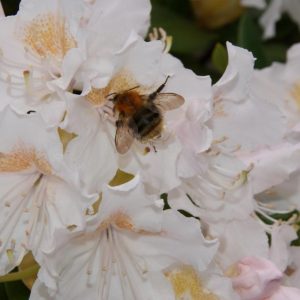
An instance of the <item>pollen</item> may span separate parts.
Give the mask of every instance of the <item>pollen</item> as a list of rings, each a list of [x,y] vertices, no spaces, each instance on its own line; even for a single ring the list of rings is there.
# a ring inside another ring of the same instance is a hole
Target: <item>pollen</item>
[[[114,225],[120,229],[132,231],[134,231],[134,225],[130,217],[124,213],[122,212],[117,212],[109,217],[101,223],[98,229],[101,231],[102,231],[106,230],[109,226]]]
[[[36,155],[34,161],[34,163],[38,170],[42,172],[43,174],[50,175],[52,173],[52,169],[48,161],[42,156]]]
[[[24,43],[39,56],[42,58],[46,58],[53,57],[60,60],[64,57],[68,50],[72,48],[76,47],[76,42],[69,31],[64,19],[58,15],[50,14],[51,13],[40,15],[35,18],[24,28],[23,39]]]
[[[104,104],[106,100],[105,97],[105,90],[107,89],[102,89],[92,88],[90,92],[88,93],[86,97],[87,101],[91,103],[94,106],[100,106]]]
[[[47,161],[42,154],[37,154],[34,150],[30,149],[31,150],[25,149],[18,149],[6,154],[0,152],[0,172],[18,172],[22,171],[27,170],[34,166],[40,171],[44,174],[51,174],[52,170],[50,165]]]
[[[123,69],[116,74],[105,88],[92,88],[92,90],[87,94],[86,99],[90,103],[95,106],[100,106],[106,103],[107,99],[107,96],[112,93],[122,93],[130,89],[139,85],[132,75],[129,71]],[[149,88],[144,88],[140,87],[142,88],[137,88],[136,91],[142,94],[146,94],[149,93]]]
[[[165,275],[171,283],[177,300],[187,299],[194,300],[219,300],[216,296],[207,290],[203,287],[199,277],[196,272],[192,267],[188,266],[184,266],[168,272]]]
[[[113,217],[115,225],[121,229],[130,230],[131,232],[134,228],[133,222],[132,221],[128,215],[121,213],[119,213]]]

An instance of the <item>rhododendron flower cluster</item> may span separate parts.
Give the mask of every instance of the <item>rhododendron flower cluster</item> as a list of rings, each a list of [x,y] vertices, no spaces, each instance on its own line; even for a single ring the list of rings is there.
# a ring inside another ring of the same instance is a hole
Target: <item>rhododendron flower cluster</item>
[[[149,0],[23,0],[17,15],[0,19],[0,242],[0,275],[5,275],[20,265],[26,254],[31,253],[40,267],[37,278],[31,290],[30,300],[122,299],[256,300],[300,299],[300,253],[298,232],[300,227],[300,172],[300,80],[299,75],[300,45],[293,46],[288,53],[288,61],[259,71],[254,69],[254,57],[249,51],[227,43],[228,65],[221,79],[213,85],[209,76],[198,76],[169,53],[170,39],[162,30],[148,35],[151,6]],[[126,151],[119,151],[118,145],[124,146]]]

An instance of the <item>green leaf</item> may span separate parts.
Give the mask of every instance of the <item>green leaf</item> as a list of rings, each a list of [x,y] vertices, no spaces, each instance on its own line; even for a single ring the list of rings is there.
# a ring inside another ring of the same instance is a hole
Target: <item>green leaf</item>
[[[272,42],[268,43],[263,46],[263,50],[266,57],[268,57],[268,60],[271,62],[277,61],[278,62],[284,62],[286,59],[286,54],[288,49],[288,45],[276,42]]]
[[[151,1],[153,5],[158,4],[163,5],[176,12],[182,16],[189,17],[193,17],[193,13],[190,1],[188,0],[151,0]]]
[[[266,67],[269,63],[269,62],[264,53],[263,49],[262,36],[262,32],[259,26],[255,20],[250,14],[246,13],[241,18],[239,23],[237,45],[241,47],[245,48],[252,52],[257,59],[255,63],[255,67],[260,68]]]
[[[217,36],[213,33],[207,32],[200,29],[197,26],[193,21],[181,16],[181,15],[172,11],[165,6],[158,4],[154,1],[152,9],[152,27],[161,27],[166,30],[167,34],[173,36],[173,44],[171,50],[177,53],[182,54],[192,54],[200,55],[207,51],[211,46],[214,42]]]
[[[291,246],[296,246],[300,247],[300,228],[297,232],[297,234],[298,238],[291,242]]]
[[[6,293],[4,284],[0,284],[0,299],[3,300],[9,300]]]
[[[13,281],[15,282],[10,282],[4,283],[6,293],[8,298],[6,299],[11,300],[28,300],[30,295],[30,291],[27,288],[22,282],[23,281]]]
[[[166,193],[164,193],[160,195],[160,197],[164,202],[164,206],[163,210],[167,210],[171,208],[168,203],[168,194]]]
[[[226,48],[221,44],[219,43],[217,43],[213,50],[212,55],[212,59],[211,57],[212,63],[215,68],[219,73],[223,74],[227,66],[228,62],[228,56]]]
[[[20,0],[3,0],[1,1],[5,15],[15,15],[17,12],[19,8],[19,6]]]
[[[269,225],[273,225],[274,223],[274,222],[267,218],[259,212],[257,211],[255,211],[255,213],[259,218],[259,219],[265,223],[265,224]]]
[[[293,210],[287,213],[281,213],[271,214],[271,217],[277,220],[287,221],[295,215],[298,217],[299,216],[299,212],[297,210]]]

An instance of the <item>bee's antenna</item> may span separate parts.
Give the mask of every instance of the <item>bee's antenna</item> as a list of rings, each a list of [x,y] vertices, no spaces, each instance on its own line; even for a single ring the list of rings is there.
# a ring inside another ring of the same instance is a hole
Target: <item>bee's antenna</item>
[[[154,100],[158,94],[162,91],[170,77],[170,76],[169,74],[163,84],[160,85],[157,90],[149,95],[149,99]]]
[[[136,86],[125,91],[126,92],[139,88],[141,86],[138,86],[140,85]]]

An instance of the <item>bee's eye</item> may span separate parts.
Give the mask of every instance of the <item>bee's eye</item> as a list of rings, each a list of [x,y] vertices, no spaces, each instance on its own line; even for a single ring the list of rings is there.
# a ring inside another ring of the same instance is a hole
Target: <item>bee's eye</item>
[[[119,94],[113,93],[110,94],[106,96],[107,100],[112,102],[116,102],[118,95]]]

